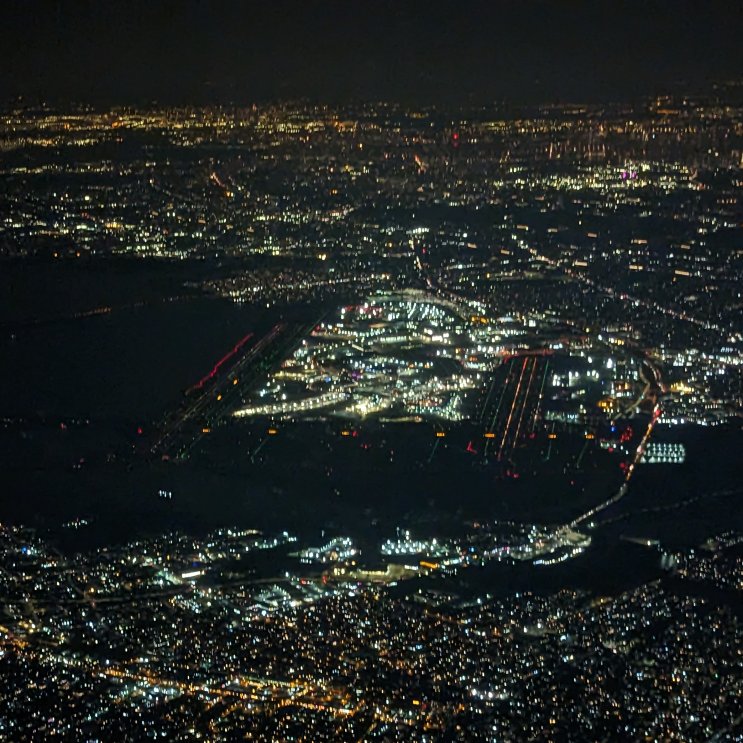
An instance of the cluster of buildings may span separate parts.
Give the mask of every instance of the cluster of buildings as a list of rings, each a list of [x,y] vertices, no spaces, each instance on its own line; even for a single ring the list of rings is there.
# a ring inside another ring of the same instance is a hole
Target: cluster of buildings
[[[258,391],[254,403],[235,411],[237,416],[295,417],[303,413],[317,414],[318,410],[347,418],[359,419],[374,415],[405,418],[422,416],[454,421],[465,419],[464,403],[467,392],[482,386],[482,375],[470,369],[483,334],[479,327],[473,333],[471,317],[463,316],[458,306],[421,291],[406,290],[398,293],[371,295],[363,304],[341,307],[335,320],[322,321]],[[490,328],[490,341],[497,343],[502,337]],[[491,354],[490,368],[496,365],[495,355]]]
[[[186,547],[163,538],[66,558],[26,531],[3,528],[0,554],[5,611],[0,632],[0,667],[4,678],[0,732],[10,740],[31,737],[139,739],[160,735],[175,740],[229,740],[248,735],[260,740],[431,740],[439,737],[472,740],[570,737],[685,740],[735,733],[740,711],[742,639],[739,617],[722,603],[679,590],[674,578],[658,580],[607,596],[575,592],[460,595],[455,585],[444,581],[429,587],[413,581],[403,593],[377,582],[350,586],[302,579],[261,587],[225,574],[220,581],[156,583],[158,560],[191,559],[193,548],[229,555],[259,545],[256,534],[226,531]],[[729,538],[716,557],[686,555],[677,575],[732,591],[739,590],[741,563],[728,550]],[[348,548],[342,539],[328,550]]]
[[[371,417],[392,423],[429,420],[450,424],[484,417],[483,399],[496,371],[516,355],[535,353],[549,359],[537,383],[546,421],[587,426],[634,415],[644,401],[650,380],[642,376],[642,355],[612,345],[600,337],[564,327],[559,335],[547,322],[507,316],[487,317],[478,303],[452,302],[433,292],[411,289],[367,295],[359,304],[341,306],[330,318],[320,322],[253,394],[249,404],[235,410],[235,417],[293,420],[304,418],[333,417],[355,421]]]

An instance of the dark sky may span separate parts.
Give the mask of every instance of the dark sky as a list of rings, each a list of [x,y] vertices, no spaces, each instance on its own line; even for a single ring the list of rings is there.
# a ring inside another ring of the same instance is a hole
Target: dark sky
[[[686,2],[559,1],[421,2],[414,0],[387,0],[228,2],[217,0],[58,0],[54,1],[4,0],[0,12],[0,100],[22,94],[26,99],[75,100],[100,103],[139,102],[155,99],[168,102],[238,101],[302,97],[332,101],[383,98],[411,102],[484,102],[505,97],[520,100],[606,100],[665,90],[681,78],[701,88],[711,80],[743,75],[743,3],[738,0]]]

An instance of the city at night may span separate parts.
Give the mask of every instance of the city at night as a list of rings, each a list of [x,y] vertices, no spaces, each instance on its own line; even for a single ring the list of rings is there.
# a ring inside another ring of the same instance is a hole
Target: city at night
[[[9,0],[0,29],[0,479],[0,741],[293,741],[298,742],[743,741],[743,8],[735,2],[305,2],[82,2]]]

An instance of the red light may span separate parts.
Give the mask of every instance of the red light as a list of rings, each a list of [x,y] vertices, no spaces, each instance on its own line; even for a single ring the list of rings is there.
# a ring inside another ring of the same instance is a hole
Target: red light
[[[203,377],[192,389],[201,389],[207,381],[213,378],[218,372],[221,366],[229,360],[232,356],[236,354],[239,350],[253,335],[252,331],[244,337],[234,346],[232,350],[219,360],[208,374]]]

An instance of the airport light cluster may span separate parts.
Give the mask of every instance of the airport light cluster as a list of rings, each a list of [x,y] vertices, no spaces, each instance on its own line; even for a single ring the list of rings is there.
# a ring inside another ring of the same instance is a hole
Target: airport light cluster
[[[490,347],[483,343],[483,330],[478,318],[478,336],[474,335],[470,308],[421,291],[406,291],[371,295],[361,304],[342,307],[333,320],[320,322],[258,392],[255,403],[241,408],[233,414],[238,417],[256,416],[295,417],[323,410],[325,414],[356,420],[381,415],[392,417],[418,416],[446,421],[461,421],[467,417],[467,394],[483,386],[483,376],[466,366],[472,356],[487,357],[490,368],[494,368],[501,360],[501,335],[494,325],[488,332]]]

